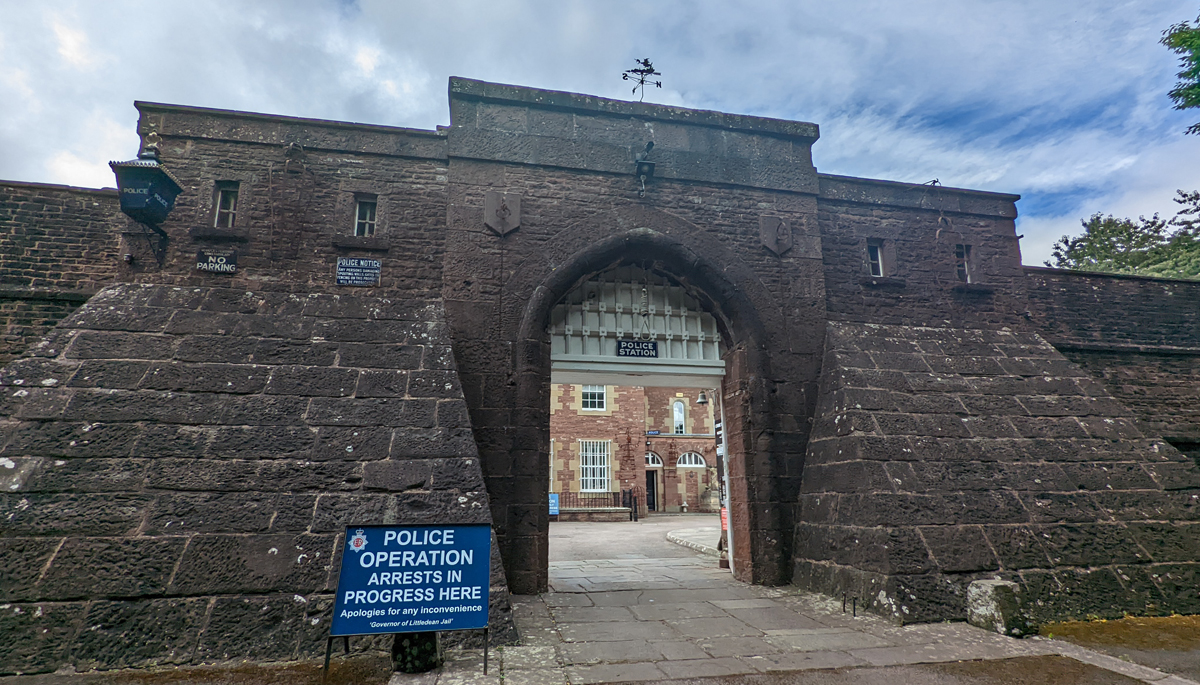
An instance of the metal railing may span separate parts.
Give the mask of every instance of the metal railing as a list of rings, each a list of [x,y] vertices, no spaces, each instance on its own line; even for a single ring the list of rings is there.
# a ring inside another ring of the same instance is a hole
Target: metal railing
[[[559,509],[595,509],[622,508],[630,510],[630,521],[638,521],[640,517],[646,515],[643,510],[645,501],[640,488],[634,488],[615,492],[567,492],[559,494]]]
[[[559,509],[584,509],[617,508],[624,506],[622,502],[622,492],[565,492],[559,494]]]

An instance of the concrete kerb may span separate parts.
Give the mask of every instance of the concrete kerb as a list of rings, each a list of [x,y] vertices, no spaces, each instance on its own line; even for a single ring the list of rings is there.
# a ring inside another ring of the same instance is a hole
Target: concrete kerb
[[[715,558],[720,558],[723,554],[714,546],[703,541],[720,537],[720,529],[711,527],[703,528],[692,528],[669,531],[666,536],[667,540],[671,542]]]

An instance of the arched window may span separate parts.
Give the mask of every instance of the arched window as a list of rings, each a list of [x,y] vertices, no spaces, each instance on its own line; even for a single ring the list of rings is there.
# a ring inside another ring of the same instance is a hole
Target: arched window
[[[685,406],[683,401],[678,400],[673,403],[673,432],[676,434],[686,434],[686,423]]]
[[[660,456],[653,452],[648,452],[645,456],[645,464],[647,468],[663,467],[663,462]]]
[[[706,467],[706,463],[704,459],[700,454],[692,452],[688,452],[682,454],[678,457],[676,467],[697,467],[702,468]]]

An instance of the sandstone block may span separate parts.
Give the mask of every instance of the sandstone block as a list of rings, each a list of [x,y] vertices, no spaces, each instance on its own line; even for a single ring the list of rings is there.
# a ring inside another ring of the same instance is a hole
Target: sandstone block
[[[1019,585],[1015,582],[999,580],[979,580],[969,583],[967,591],[967,619],[970,624],[1004,635],[1018,637],[1036,632],[1035,627],[1029,619],[1022,604],[1022,597]]]
[[[208,599],[158,599],[137,601],[98,601],[91,604],[84,621],[89,628],[80,632],[71,649],[71,660],[79,670],[145,667],[189,663],[204,619]]]

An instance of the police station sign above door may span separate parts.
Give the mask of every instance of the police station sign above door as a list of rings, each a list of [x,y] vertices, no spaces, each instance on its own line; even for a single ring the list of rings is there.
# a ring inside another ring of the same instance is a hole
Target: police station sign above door
[[[393,526],[347,526],[330,636],[478,629],[488,626],[491,528],[487,524],[475,525]]]
[[[658,350],[657,341],[647,341],[639,340],[617,339],[617,356],[624,357],[633,357],[654,358],[658,358]]]

